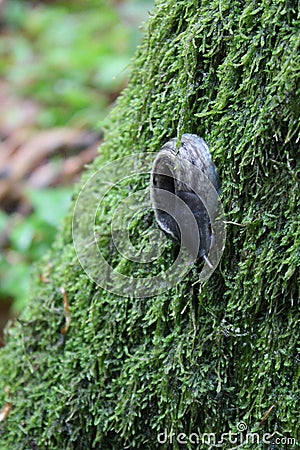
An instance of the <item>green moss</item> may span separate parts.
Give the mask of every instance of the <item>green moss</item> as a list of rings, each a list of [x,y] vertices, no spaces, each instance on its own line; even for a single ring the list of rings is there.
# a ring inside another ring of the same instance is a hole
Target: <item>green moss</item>
[[[271,433],[275,431],[299,440],[299,309],[299,164],[297,158],[299,123],[299,34],[300,22],[297,2],[280,0],[250,1],[230,1],[160,0],[149,23],[148,31],[133,63],[131,81],[107,122],[106,142],[101,149],[102,156],[89,168],[84,180],[107,161],[139,151],[157,151],[168,138],[187,132],[195,133],[208,140],[222,179],[222,200],[228,221],[240,223],[243,227],[228,223],[226,248],[219,268],[203,287],[195,282],[200,271],[196,266],[185,280],[166,293],[147,299],[119,297],[94,286],[80,267],[72,243],[72,210],[66,219],[63,231],[40,267],[52,264],[49,283],[42,283],[36,274],[30,305],[20,320],[7,330],[8,344],[0,353],[0,404],[5,404],[5,397],[13,403],[13,410],[0,426],[0,449],[51,449],[196,448],[190,444],[184,447],[177,444],[158,445],[157,435],[166,429],[175,433],[235,432],[237,424],[243,420],[254,431],[268,409],[278,402],[259,430]],[[110,241],[102,235],[103,250],[124,273],[131,274],[138,268],[121,256],[113,254]],[[61,286],[67,290],[73,323],[63,341],[60,331],[65,320]],[[158,262],[165,270],[174,256],[174,247],[171,243]],[[126,186],[108,195],[107,204],[116,202],[127,195]],[[82,228],[89,219],[90,205],[86,204],[82,214]],[[138,218],[131,224],[137,235],[145,225]],[[96,181],[91,194],[97,196],[102,188]],[[112,212],[107,208],[104,222],[109,226]],[[150,216],[148,228],[155,227]],[[11,394],[5,394],[4,387],[9,387]]]

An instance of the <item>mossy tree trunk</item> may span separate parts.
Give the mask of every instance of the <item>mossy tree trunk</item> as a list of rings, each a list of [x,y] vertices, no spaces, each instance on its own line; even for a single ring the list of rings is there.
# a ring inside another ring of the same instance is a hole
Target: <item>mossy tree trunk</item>
[[[243,420],[250,431],[267,432],[299,439],[299,167],[300,25],[298,2],[281,0],[239,1],[159,0],[149,23],[146,35],[133,63],[131,80],[110,118],[101,157],[89,168],[86,178],[106,162],[137,151],[157,152],[165,141],[184,132],[199,134],[208,142],[222,181],[222,201],[228,222],[226,247],[219,267],[205,285],[199,287],[196,268],[174,288],[155,297],[143,299],[117,296],[96,287],[83,271],[77,259],[72,240],[72,210],[66,219],[63,231],[39,270],[43,271],[50,262],[52,268],[46,284],[36,274],[29,306],[19,321],[7,330],[7,345],[0,353],[0,406],[10,402],[14,406],[0,426],[0,449],[51,449],[196,448],[195,444],[180,445],[176,439],[177,434],[237,432]],[[68,294],[72,324],[62,341],[61,329],[65,320],[62,286]],[[157,441],[164,441],[164,430],[176,434],[164,444]],[[131,273],[131,261],[121,263],[124,271]],[[168,268],[168,252],[159,263]],[[254,448],[272,448],[266,442]],[[142,224],[136,220],[136,236]],[[285,448],[284,444],[276,444],[275,449]],[[226,443],[222,448],[231,448],[234,444]],[[155,227],[154,220],[149,220],[149,227]],[[85,215],[91,214],[87,203]],[[111,213],[107,208],[107,225]],[[99,191],[95,181],[94,195]]]

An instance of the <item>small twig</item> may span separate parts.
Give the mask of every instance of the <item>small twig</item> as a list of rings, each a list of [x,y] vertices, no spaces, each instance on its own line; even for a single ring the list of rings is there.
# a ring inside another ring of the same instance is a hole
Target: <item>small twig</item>
[[[278,403],[278,399],[267,411],[260,422],[258,426],[260,427],[266,420],[272,411],[277,405]]]
[[[245,224],[241,224],[233,221],[223,221],[224,224],[229,224],[236,225],[241,227],[245,227],[246,226]]]
[[[210,269],[213,269],[214,268],[208,257],[205,255],[203,255],[203,258],[205,262]]]
[[[42,274],[41,273],[39,277],[42,282],[45,283],[49,283],[50,281],[49,276],[51,272],[52,266],[53,265],[49,264],[46,269],[45,273]]]
[[[59,289],[63,296],[64,306],[64,310],[66,318],[65,326],[61,328],[61,333],[64,335],[66,335],[69,329],[71,321],[71,316],[70,312],[68,298],[65,289],[62,287]]]
[[[0,422],[1,422],[5,421],[10,413],[11,409],[12,409],[13,405],[11,402],[7,402],[3,407],[0,412]],[[6,387],[4,388],[5,392],[9,395],[10,398],[10,392],[8,387]]]
[[[12,403],[7,402],[1,410],[0,413],[0,422],[1,422],[5,421],[9,414],[11,410],[13,405],[12,404]]]

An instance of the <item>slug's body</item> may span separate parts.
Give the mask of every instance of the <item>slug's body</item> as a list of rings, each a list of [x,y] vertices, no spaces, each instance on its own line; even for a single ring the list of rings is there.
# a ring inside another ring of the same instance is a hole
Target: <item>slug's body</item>
[[[170,140],[161,149],[154,162],[151,175],[151,198],[156,220],[164,232],[175,240],[179,242],[193,252],[197,243],[197,255],[203,258],[208,265],[212,267],[208,257],[212,242],[211,217],[213,213],[216,195],[210,195],[212,190],[219,193],[220,189],[220,183],[216,168],[213,162],[207,145],[204,140],[194,134],[183,134],[181,141],[181,146],[177,146],[177,139]]]

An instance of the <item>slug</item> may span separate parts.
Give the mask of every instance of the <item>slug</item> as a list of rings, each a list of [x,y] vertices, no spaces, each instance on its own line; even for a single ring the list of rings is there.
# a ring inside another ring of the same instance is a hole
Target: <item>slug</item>
[[[180,145],[178,145],[177,137],[169,140],[158,153],[152,166],[150,184],[150,195],[156,221],[165,234],[194,252],[197,244],[197,257],[201,257],[212,270],[213,266],[208,257],[213,238],[212,233],[211,220],[214,209],[213,203],[220,192],[221,185],[215,164],[213,163],[209,149],[205,141],[196,135],[192,134],[183,134]],[[213,196],[209,193],[214,190]]]

